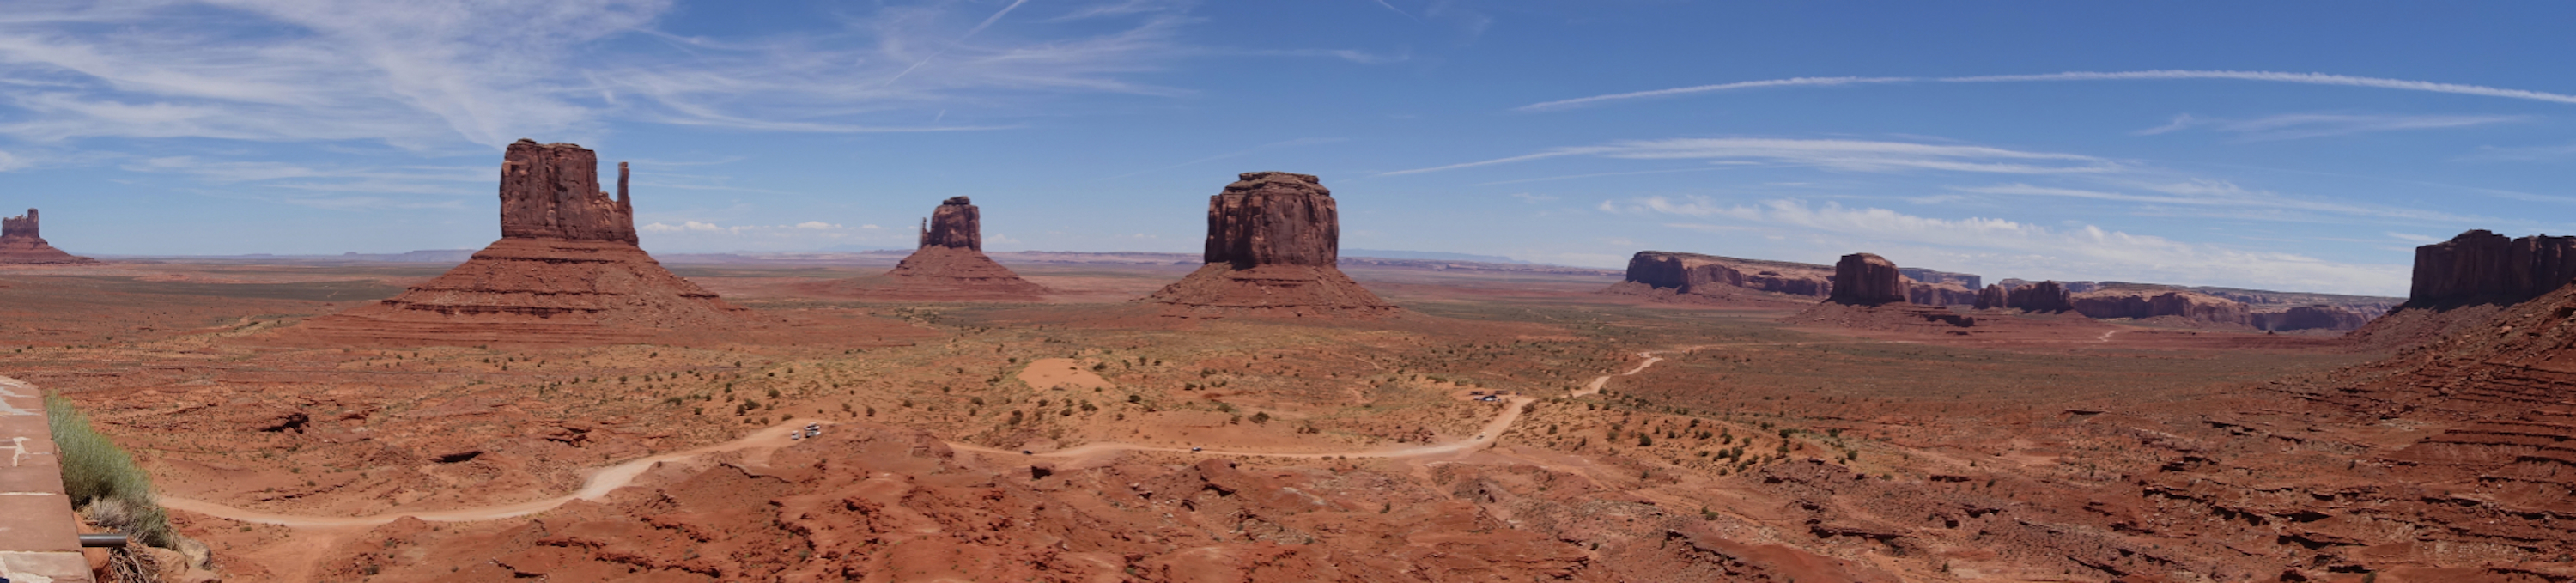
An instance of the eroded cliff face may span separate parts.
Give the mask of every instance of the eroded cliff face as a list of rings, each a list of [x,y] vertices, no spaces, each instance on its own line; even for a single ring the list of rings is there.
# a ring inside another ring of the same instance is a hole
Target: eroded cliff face
[[[592,151],[570,143],[541,144],[523,139],[508,146],[500,177],[501,223],[503,238],[622,242],[631,246],[638,242],[628,195],[628,167],[622,162],[619,167],[618,193],[614,199],[599,189],[597,155]]]
[[[637,246],[623,163],[620,167],[620,194],[614,199],[597,190],[596,154],[572,143],[542,144],[523,139],[507,148],[500,186],[502,239],[479,251],[469,261],[394,298],[307,322],[296,330],[303,338],[340,343],[419,345],[461,345],[491,343],[614,343],[646,339],[669,340],[671,331],[712,332],[755,326],[755,318],[688,280],[675,276]]]
[[[2056,281],[2044,281],[2037,283],[2010,289],[2006,293],[2008,307],[2035,312],[2061,312],[2074,310],[2072,295],[2066,287]]]
[[[2426,307],[2481,303],[2514,304],[2554,291],[2576,278],[2576,237],[2538,235],[2513,239],[2485,230],[2470,230],[2446,242],[2418,246],[2408,307]]]
[[[1687,253],[1652,251],[1641,251],[1632,256],[1625,282],[1682,294],[1721,295],[1739,289],[1809,296],[1827,296],[1832,286],[1831,271],[1826,266],[1752,260]]]
[[[1979,292],[1953,282],[1926,283],[1916,282],[1909,279],[1906,283],[1908,302],[1933,306],[1942,306],[1972,304],[1976,302]]]
[[[1335,266],[1338,255],[1338,217],[1334,199],[1316,176],[1282,172],[1255,172],[1238,175],[1240,179],[1211,198],[1204,259],[1207,264],[1228,263],[1240,270],[1270,265]]]
[[[975,251],[981,251],[980,223],[980,209],[971,203],[969,197],[960,196],[946,199],[925,222],[921,234],[919,246],[925,248],[934,246]]]
[[[1170,315],[1182,317],[1271,316],[1375,316],[1397,314],[1401,310],[1370,292],[1338,270],[1338,221],[1335,201],[1316,176],[1281,172],[1246,172],[1209,200],[1208,224],[1203,267],[1144,299],[1171,307]]]
[[[2072,295],[2072,309],[2088,317],[2104,319],[2115,318],[2141,319],[2168,316],[2209,323],[2244,325],[2249,324],[2250,308],[2243,303],[2204,294],[2184,291],[2164,291],[2149,289],[2107,289]]]
[[[92,258],[75,256],[50,246],[40,235],[40,215],[37,209],[29,208],[24,216],[0,218],[0,264],[93,264],[98,262]]]
[[[1907,293],[1897,266],[1885,258],[1870,253],[1858,253],[1843,256],[1836,266],[1833,290],[1829,300],[1836,303],[1855,305],[1871,305],[1908,302]]]

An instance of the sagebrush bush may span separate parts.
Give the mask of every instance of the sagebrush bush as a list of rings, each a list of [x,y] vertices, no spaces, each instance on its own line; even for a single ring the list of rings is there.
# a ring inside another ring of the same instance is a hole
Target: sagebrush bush
[[[170,549],[176,544],[165,511],[157,502],[150,478],[133,460],[132,456],[96,430],[86,415],[78,411],[69,400],[56,393],[46,393],[44,403],[53,438],[58,448],[65,489],[74,507],[97,510],[113,508],[106,512],[92,512],[92,518],[106,526],[129,534],[136,542]]]

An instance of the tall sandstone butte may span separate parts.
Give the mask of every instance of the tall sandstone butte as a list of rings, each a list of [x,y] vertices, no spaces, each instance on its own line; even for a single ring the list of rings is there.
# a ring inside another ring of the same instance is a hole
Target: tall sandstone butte
[[[980,211],[967,196],[946,198],[923,223],[917,249],[881,278],[856,278],[832,282],[830,289],[834,294],[892,298],[950,299],[1036,299],[1048,289],[1024,279],[981,252]]]
[[[308,338],[394,344],[595,343],[683,340],[672,335],[745,329],[756,324],[745,310],[727,304],[716,295],[668,271],[637,246],[625,164],[620,164],[617,196],[598,191],[596,154],[571,143],[541,144],[523,139],[507,147],[499,184],[502,238],[473,255],[467,262],[396,297],[310,321],[300,328]]]
[[[37,209],[29,208],[24,216],[0,218],[0,264],[90,264],[99,263],[95,259],[71,255],[49,245],[40,235],[40,215]]]
[[[1896,265],[1880,256],[1868,253],[1856,253],[1841,257],[1836,266],[1830,301],[1849,305],[1871,305],[1908,302],[1907,289]]]
[[[1144,299],[1174,307],[1172,315],[1188,317],[1219,317],[1227,315],[1329,316],[1381,316],[1401,310],[1370,292],[1338,270],[1338,221],[1335,200],[1316,176],[1281,172],[1254,172],[1240,174],[1238,180],[1210,198],[1203,267]]]
[[[2538,235],[2513,239],[2485,230],[2469,230],[2448,241],[2418,247],[2413,272],[2412,287],[2406,307],[2438,307],[2476,303],[2514,304],[2543,295],[2576,280],[2576,237]]]

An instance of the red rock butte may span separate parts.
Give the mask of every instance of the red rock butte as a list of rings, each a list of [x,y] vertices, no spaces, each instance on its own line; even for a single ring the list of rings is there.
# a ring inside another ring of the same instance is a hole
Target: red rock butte
[[[75,256],[50,246],[40,235],[39,214],[37,209],[29,208],[24,216],[0,218],[0,264],[95,264],[100,262],[92,258]]]
[[[619,164],[618,194],[613,199],[598,187],[596,153],[571,143],[541,144],[523,139],[508,147],[500,178],[502,238],[472,256],[469,261],[394,298],[310,321],[296,329],[307,337],[336,342],[418,345],[504,343],[613,343],[672,340],[674,332],[701,333],[747,328],[759,324],[746,310],[729,305],[714,294],[670,272],[637,246],[624,163]]]
[[[1026,280],[981,252],[980,211],[967,196],[947,198],[922,225],[917,249],[881,278],[857,278],[832,282],[830,290],[837,294],[895,298],[934,299],[1036,299],[1048,289]]]
[[[1144,299],[1173,308],[1169,315],[1188,317],[1221,317],[1231,315],[1370,317],[1392,315],[1402,310],[1359,285],[1338,269],[1338,221],[1335,201],[1316,176],[1281,172],[1242,173],[1239,180],[1210,198],[1203,267]]]

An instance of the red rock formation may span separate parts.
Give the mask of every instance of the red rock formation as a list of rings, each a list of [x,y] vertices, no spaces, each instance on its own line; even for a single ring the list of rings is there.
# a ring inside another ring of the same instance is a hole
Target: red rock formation
[[[918,249],[882,277],[839,280],[825,284],[825,293],[895,299],[979,299],[1031,300],[1048,291],[1045,287],[1029,282],[980,251],[980,211],[966,196],[948,198],[924,221]]]
[[[40,235],[39,211],[31,207],[24,216],[0,218],[0,264],[94,264],[99,262],[92,258],[75,256],[50,246]]]
[[[2071,295],[2065,287],[2054,281],[2045,281],[2009,290],[2006,294],[2008,306],[2026,311],[2039,312],[2061,312],[2073,310]]]
[[[1335,202],[1316,176],[1279,172],[1246,173],[1210,200],[1203,267],[1144,299],[1174,307],[1172,315],[1190,317],[1241,315],[1307,316],[1312,315],[1363,316],[1392,314],[1400,310],[1357,284],[1338,269],[1338,222]]]
[[[1989,285],[1977,292],[1977,296],[1973,305],[1976,310],[1997,309],[2009,307],[2009,293],[2002,285]]]
[[[2074,310],[2086,316],[2099,319],[2173,317],[2208,323],[2243,325],[2249,324],[2249,307],[2240,302],[2194,292],[2125,286],[2073,295],[2071,299]]]
[[[2252,313],[2249,324],[2260,329],[2275,331],[2291,331],[2317,329],[2343,331],[2355,330],[2367,324],[2371,319],[2362,314],[2339,306],[2323,305],[2294,307],[2282,312]]]
[[[1872,305],[1907,302],[1906,290],[1896,265],[1877,255],[1866,253],[1858,253],[1843,256],[1836,266],[1830,302],[1855,305]]]
[[[2537,235],[2513,240],[2486,230],[2470,230],[2442,243],[2418,246],[2408,307],[2427,307],[2482,303],[2517,303],[2555,290],[2576,279],[2576,237]]]
[[[1640,251],[1633,255],[1623,285],[1670,291],[1679,294],[1722,295],[1739,289],[1810,296],[1828,296],[1832,285],[1830,268],[1818,265],[1740,259],[1688,253],[1653,251]]]
[[[500,182],[502,239],[474,254],[473,259],[394,298],[310,321],[296,330],[308,338],[345,342],[378,342],[396,344],[605,343],[672,340],[675,332],[697,333],[747,328],[762,323],[710,292],[669,272],[636,245],[623,163],[616,199],[597,189],[595,153],[572,144],[539,144],[523,139],[508,148]]]
[[[924,223],[920,235],[919,247],[926,248],[932,246],[981,251],[980,222],[980,210],[965,196],[957,196],[945,200]]]
[[[1908,301],[1912,303],[1935,306],[1972,304],[1977,301],[1978,291],[1951,282],[1929,283],[1918,283],[1908,279],[1906,283]]]

